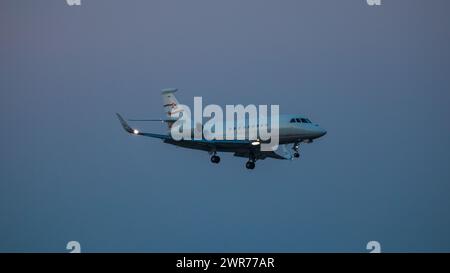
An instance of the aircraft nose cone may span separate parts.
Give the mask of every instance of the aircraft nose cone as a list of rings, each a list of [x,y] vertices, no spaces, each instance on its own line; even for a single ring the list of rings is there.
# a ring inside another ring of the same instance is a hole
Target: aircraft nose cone
[[[318,128],[316,132],[317,137],[321,137],[325,135],[327,132],[327,131],[321,128]]]

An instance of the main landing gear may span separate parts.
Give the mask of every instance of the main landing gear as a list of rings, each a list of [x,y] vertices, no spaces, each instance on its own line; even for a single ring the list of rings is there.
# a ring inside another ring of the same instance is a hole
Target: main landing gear
[[[246,163],[246,168],[249,169],[254,169],[255,167],[255,162],[250,160]]]
[[[217,153],[214,153],[211,157],[211,162],[217,164],[220,162],[220,157],[215,154]]]
[[[246,163],[246,168],[251,170],[255,168],[256,157],[255,156],[253,152],[252,151],[249,155],[249,159]]]

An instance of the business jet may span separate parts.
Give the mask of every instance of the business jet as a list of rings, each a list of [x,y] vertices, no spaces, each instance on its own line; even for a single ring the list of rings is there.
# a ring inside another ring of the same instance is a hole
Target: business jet
[[[149,137],[160,139],[165,143],[185,148],[200,150],[208,152],[211,156],[211,162],[217,164],[220,162],[220,157],[216,154],[219,152],[233,152],[235,157],[249,158],[245,165],[247,169],[255,169],[255,161],[270,158],[286,160],[291,160],[299,157],[299,147],[300,143],[311,143],[315,140],[325,135],[327,132],[317,124],[312,123],[307,117],[300,115],[278,115],[278,130],[279,144],[277,149],[268,151],[261,149],[261,141],[247,138],[251,126],[247,124],[240,128],[230,128],[235,131],[240,129],[245,131],[246,138],[233,140],[225,139],[208,139],[203,137],[199,140],[198,138],[175,140],[170,133],[162,134],[142,132],[135,128],[131,127],[123,117],[117,113],[117,116],[124,130],[132,135]],[[174,114],[180,110],[178,101],[175,95],[176,89],[170,88],[162,90],[163,106],[167,114],[168,118],[164,119],[128,119],[128,121],[160,121],[168,124],[169,130],[177,120],[173,118]],[[266,119],[265,124],[256,124],[256,127],[263,126],[270,128],[270,124]]]

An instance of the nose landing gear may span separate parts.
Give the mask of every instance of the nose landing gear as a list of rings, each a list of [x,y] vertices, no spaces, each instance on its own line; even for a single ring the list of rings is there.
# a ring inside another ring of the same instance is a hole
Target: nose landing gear
[[[295,143],[292,149],[294,150],[294,154],[292,155],[296,158],[299,158],[300,154],[299,153],[299,143]]]

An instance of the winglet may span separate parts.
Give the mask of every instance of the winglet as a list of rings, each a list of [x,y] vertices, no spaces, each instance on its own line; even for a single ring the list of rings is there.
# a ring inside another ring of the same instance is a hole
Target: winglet
[[[135,134],[135,130],[132,129],[125,120],[124,120],[120,114],[116,113],[117,116],[121,124],[125,131],[131,134]]]

